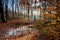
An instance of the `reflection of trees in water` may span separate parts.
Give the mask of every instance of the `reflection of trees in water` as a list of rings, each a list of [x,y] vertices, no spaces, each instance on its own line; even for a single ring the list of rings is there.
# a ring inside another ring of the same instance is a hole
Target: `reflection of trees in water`
[[[28,28],[28,26],[21,26],[23,27],[13,28],[8,31],[8,35],[12,35],[11,36],[14,34],[15,35],[22,35],[33,34],[38,31],[36,29]]]

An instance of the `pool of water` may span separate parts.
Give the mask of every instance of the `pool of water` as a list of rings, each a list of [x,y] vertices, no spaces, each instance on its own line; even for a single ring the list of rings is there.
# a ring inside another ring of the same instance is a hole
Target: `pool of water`
[[[31,34],[37,31],[38,31],[38,30],[31,28],[28,26],[19,26],[21,27],[9,29],[8,34],[9,36],[16,35],[24,35]]]

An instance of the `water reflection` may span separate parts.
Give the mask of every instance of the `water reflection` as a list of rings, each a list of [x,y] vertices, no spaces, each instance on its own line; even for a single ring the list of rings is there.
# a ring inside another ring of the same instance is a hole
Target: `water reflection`
[[[17,35],[24,35],[31,34],[37,31],[38,31],[38,30],[30,28],[29,26],[21,26],[23,27],[13,28],[8,31],[8,36]]]

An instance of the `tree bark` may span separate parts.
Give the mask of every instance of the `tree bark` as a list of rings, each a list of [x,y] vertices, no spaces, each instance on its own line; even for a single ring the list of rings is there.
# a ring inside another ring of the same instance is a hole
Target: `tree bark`
[[[0,10],[1,18],[1,22],[6,22],[4,18],[3,8],[2,1],[3,0],[0,0]]]
[[[8,19],[8,0],[6,0],[5,3],[5,10],[6,18],[6,22]]]
[[[29,4],[28,0],[27,0],[28,6],[28,22],[29,20]]]
[[[12,7],[13,19],[14,21],[14,0],[12,0]]]

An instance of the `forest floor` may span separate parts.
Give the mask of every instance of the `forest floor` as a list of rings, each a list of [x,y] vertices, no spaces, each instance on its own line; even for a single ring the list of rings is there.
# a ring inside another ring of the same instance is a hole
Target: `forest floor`
[[[22,20],[12,20],[10,21],[9,21],[5,23],[0,23],[0,30],[3,30],[4,31],[16,26],[18,27],[19,26],[32,26],[34,25],[30,22],[32,21]],[[30,33],[24,36],[22,36],[21,35],[20,40],[36,40],[37,35],[38,37],[38,32],[34,32],[36,33],[30,34]]]
[[[5,23],[0,23],[0,30],[6,30],[13,27],[18,26],[24,26],[31,25],[31,21],[23,20],[10,20],[12,21],[8,21]]]
[[[55,26],[47,26],[47,27],[44,27],[45,26],[41,27],[41,29],[39,29],[40,31],[39,35],[37,35],[35,32],[34,34],[29,34],[21,37],[20,40],[36,40],[37,36],[40,36],[38,37],[38,40],[59,40],[60,39],[60,24],[56,24]],[[12,20],[5,23],[0,23],[0,30],[8,30],[8,29],[16,26],[18,27],[18,26],[27,26],[28,24],[29,26],[32,25],[31,21],[27,21],[27,20]],[[36,35],[37,35],[37,36]],[[28,39],[29,38],[29,39]]]

